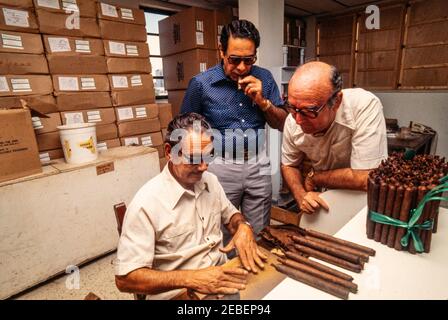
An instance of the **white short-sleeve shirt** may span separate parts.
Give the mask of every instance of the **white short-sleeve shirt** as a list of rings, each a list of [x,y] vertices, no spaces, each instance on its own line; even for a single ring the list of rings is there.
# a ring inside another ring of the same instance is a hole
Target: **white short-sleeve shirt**
[[[336,114],[334,122],[323,136],[314,136],[310,134],[305,134],[291,115],[287,116],[283,133],[282,154],[282,164],[290,166],[299,166],[303,160],[305,155],[309,158],[314,169],[318,171],[324,171],[342,168],[363,169],[369,169],[376,168],[382,160],[388,157],[386,128],[382,105],[379,99],[372,93],[360,88],[342,90],[343,96],[341,104]]]
[[[195,185],[194,192],[183,188],[172,175],[167,164],[162,172],[145,184],[136,194],[127,209],[118,246],[115,271],[116,275],[125,275],[134,270],[144,267],[165,271],[178,270],[194,270],[222,264],[226,261],[226,255],[218,250],[222,243],[221,224],[228,224],[232,215],[238,211],[227,198],[223,189],[216,176],[208,172],[204,172],[201,180]],[[180,290],[174,290],[149,297],[159,299],[171,298],[177,294]]]

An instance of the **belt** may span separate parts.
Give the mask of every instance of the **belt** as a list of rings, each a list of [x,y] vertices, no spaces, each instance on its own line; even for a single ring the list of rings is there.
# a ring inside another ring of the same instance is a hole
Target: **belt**
[[[251,159],[258,156],[258,152],[251,150],[244,149],[244,151],[242,152],[234,152],[233,155],[230,155],[224,152],[223,153],[223,158],[229,160],[237,160],[242,161],[243,159],[246,163],[249,159]]]

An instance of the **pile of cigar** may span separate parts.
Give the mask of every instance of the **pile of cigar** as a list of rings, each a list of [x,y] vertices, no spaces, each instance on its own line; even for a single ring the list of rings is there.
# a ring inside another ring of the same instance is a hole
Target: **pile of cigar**
[[[369,256],[374,256],[375,252],[373,249],[348,241],[341,239],[313,230],[303,229],[303,233],[299,236],[290,236],[294,242],[289,251],[284,251],[284,257],[279,259],[280,264],[274,266],[276,270],[296,280],[333,295],[342,299],[348,299],[349,293],[357,293],[358,285],[353,282],[353,277],[349,275],[310,259],[310,257],[326,262],[351,271],[359,273],[363,269],[365,262],[369,261]]]
[[[442,157],[431,155],[417,155],[409,160],[405,159],[404,153],[393,153],[388,159],[382,162],[378,168],[370,172],[368,180],[368,211],[372,211],[406,222],[410,219],[410,210],[415,208],[429,191],[440,184],[440,180],[448,173],[448,165]],[[406,232],[405,228],[378,223],[371,220],[368,213],[366,227],[367,237],[397,250],[406,250],[413,254],[417,252],[411,236],[407,247],[402,247],[401,240]],[[431,244],[432,234],[437,231],[439,201],[431,201],[426,203],[422,214],[417,222],[418,225],[429,219],[433,221],[433,230],[419,230],[418,234],[424,246],[424,252],[429,253]]]

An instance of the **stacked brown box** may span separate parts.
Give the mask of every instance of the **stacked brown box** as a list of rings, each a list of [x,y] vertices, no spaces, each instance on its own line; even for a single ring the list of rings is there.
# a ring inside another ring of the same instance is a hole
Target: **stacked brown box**
[[[177,116],[180,113],[182,104],[186,91],[187,90],[175,90],[173,91],[169,91],[168,94],[168,100],[170,103],[172,107],[172,113],[173,117]]]
[[[162,135],[162,139],[164,140],[166,136],[166,133],[168,125],[173,118],[172,107],[170,103],[157,103],[158,110]],[[159,151],[160,170],[161,169],[162,170],[166,163],[166,159],[163,151],[164,151],[162,147]]]

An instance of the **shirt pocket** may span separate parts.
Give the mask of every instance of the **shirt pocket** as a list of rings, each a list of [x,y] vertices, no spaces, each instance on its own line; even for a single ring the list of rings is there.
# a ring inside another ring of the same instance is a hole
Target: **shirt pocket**
[[[164,231],[159,238],[158,244],[159,246],[169,248],[171,252],[174,248],[175,250],[180,249],[193,244],[193,239],[195,231],[195,226],[191,224],[183,224],[181,225],[173,226]]]

